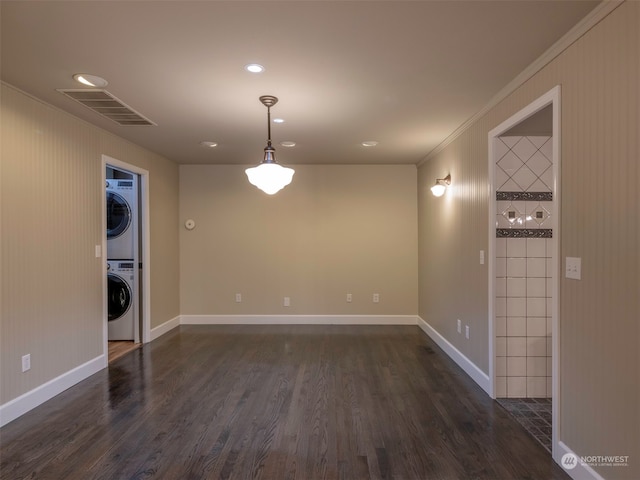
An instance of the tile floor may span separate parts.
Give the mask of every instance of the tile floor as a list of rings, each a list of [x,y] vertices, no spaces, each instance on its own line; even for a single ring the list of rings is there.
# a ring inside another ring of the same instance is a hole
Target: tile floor
[[[552,398],[500,398],[496,401],[502,406],[533,436],[551,453],[552,447],[551,437],[552,437]]]

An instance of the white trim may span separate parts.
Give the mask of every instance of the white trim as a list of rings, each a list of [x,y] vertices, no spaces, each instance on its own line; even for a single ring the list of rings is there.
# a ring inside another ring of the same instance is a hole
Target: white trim
[[[488,393],[492,399],[496,399],[495,352],[495,341],[496,335],[495,322],[495,285],[496,241],[496,211],[497,207],[495,191],[496,191],[495,180],[495,153],[494,151],[495,139],[489,132],[488,141],[488,189],[489,207],[488,222],[488,263],[488,336],[489,340],[488,349],[488,355],[489,389]]]
[[[561,395],[560,384],[561,379],[560,368],[560,290],[561,268],[562,263],[560,249],[562,233],[561,227],[562,197],[561,180],[561,109],[561,87],[557,86],[552,92],[553,100],[553,128],[552,132],[554,140],[553,145],[554,193],[554,215],[552,219],[553,238],[551,242],[552,250],[552,266],[555,273],[552,278],[552,407],[552,446],[554,458],[558,463],[560,459],[559,450],[560,436],[561,432],[560,427],[560,399]]]
[[[54,397],[69,388],[101,370],[107,366],[107,358],[103,355],[101,355],[67,372],[0,406],[0,426],[3,426]]]
[[[498,137],[511,128],[521,122],[533,115],[547,106],[552,105],[554,101],[559,100],[561,86],[557,85],[547,92],[495,127],[489,132],[489,138]]]
[[[289,324],[346,325],[416,325],[418,321],[418,317],[411,315],[182,315],[180,318],[180,325],[211,325],[234,324],[255,324],[268,325]]]
[[[579,460],[579,456],[566,445],[561,440],[558,444],[558,456],[557,463],[561,464],[560,461],[564,454],[572,454],[578,456],[577,466],[571,470],[563,468],[563,470],[574,480],[603,480],[605,479],[588,465],[583,463]]]
[[[150,341],[152,341],[164,334],[179,326],[180,324],[180,316],[177,316],[164,323],[151,329],[150,334]]]
[[[489,394],[491,382],[488,375],[484,372],[428,323],[418,316],[418,325],[444,352],[478,384],[483,390]]]
[[[555,273],[551,281],[551,373],[552,377],[551,382],[552,428],[551,437],[552,447],[555,452],[554,458],[558,461],[558,455],[561,430],[560,429],[560,375],[560,285],[562,261],[560,255],[560,241],[562,234],[560,219],[562,208],[562,190],[560,181],[562,158],[561,152],[562,134],[562,118],[561,114],[562,104],[562,92],[559,85],[554,91],[553,108],[553,168],[554,178],[553,193],[554,197],[553,208],[553,216],[551,224],[554,233],[551,243],[552,252],[551,256],[552,266]]]
[[[559,463],[562,456],[559,452],[560,421],[560,353],[559,305],[560,293],[559,286],[561,273],[560,268],[561,262],[559,249],[561,233],[560,229],[561,201],[560,175],[561,155],[561,87],[558,85],[488,132],[488,153],[490,187],[489,198],[489,252],[488,287],[489,351],[489,372],[492,398],[495,398],[495,337],[494,296],[495,274],[494,268],[495,258],[495,196],[494,173],[495,160],[493,147],[495,139],[514,126],[546,107],[552,104],[552,122],[554,182],[553,188],[554,202],[554,215],[552,215],[552,263],[555,273],[552,279],[552,448],[554,460]]]
[[[106,229],[107,222],[106,213],[106,196],[105,192],[106,178],[106,165],[104,155],[102,157],[101,179],[101,183],[98,191],[101,192],[101,213],[102,217],[101,224],[103,230],[101,244],[102,254],[100,260],[102,266],[101,271],[102,293],[102,333],[103,355],[106,359],[108,365],[108,280],[107,271],[108,249]]]
[[[102,157],[102,169],[104,173],[108,165],[127,170],[140,176],[141,193],[142,204],[140,207],[140,215],[142,242],[142,252],[139,253],[142,263],[142,343],[147,343],[152,340],[150,330],[151,307],[150,294],[151,277],[150,273],[151,269],[150,260],[151,260],[150,249],[150,212],[149,189],[149,171],[127,163],[103,154]],[[106,217],[103,217],[103,255],[106,261]],[[104,293],[105,297],[103,308],[103,318],[105,318],[105,331],[106,332],[107,305],[106,298],[106,278],[105,281]],[[104,342],[104,351],[106,355],[108,351],[108,335],[105,333]],[[103,216],[106,215],[106,208],[103,208]]]
[[[417,164],[418,168],[439,153],[494,107],[536,74],[614,10],[622,4],[625,0],[604,0],[568,32],[502,89],[479,111],[463,123],[421,160]]]

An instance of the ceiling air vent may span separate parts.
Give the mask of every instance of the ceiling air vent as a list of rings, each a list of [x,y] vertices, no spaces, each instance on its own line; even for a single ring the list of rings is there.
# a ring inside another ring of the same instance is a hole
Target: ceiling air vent
[[[83,105],[104,117],[109,119],[122,126],[156,126],[156,124],[143,116],[125,104],[120,100],[105,90],[99,89],[59,89],[58,91]]]

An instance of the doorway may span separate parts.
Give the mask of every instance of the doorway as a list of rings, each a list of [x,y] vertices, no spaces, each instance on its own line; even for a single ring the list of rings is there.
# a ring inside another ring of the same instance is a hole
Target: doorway
[[[103,184],[106,188],[104,195],[103,250],[106,254],[104,282],[104,299],[103,306],[104,328],[104,349],[105,359],[109,362],[149,341],[150,337],[149,262],[149,224],[148,171],[107,156],[103,154]]]
[[[559,337],[558,321],[559,269],[559,231],[560,193],[559,189],[560,155],[560,89],[559,85],[489,132],[489,167],[490,189],[489,216],[489,324],[491,394],[493,398],[502,399],[515,410],[532,405],[541,412],[551,407],[550,427],[544,427],[543,417],[534,417],[540,428],[531,423],[531,432],[557,457],[559,432]]]

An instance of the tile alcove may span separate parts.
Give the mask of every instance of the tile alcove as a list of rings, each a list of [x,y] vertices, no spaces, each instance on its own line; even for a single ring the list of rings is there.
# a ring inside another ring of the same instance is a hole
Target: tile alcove
[[[496,363],[496,396],[504,398],[551,398],[552,382],[552,350],[551,346],[552,316],[552,238],[551,219],[554,214],[553,191],[553,138],[549,136],[503,136],[496,139],[495,183],[496,187],[496,262],[495,269]]]

